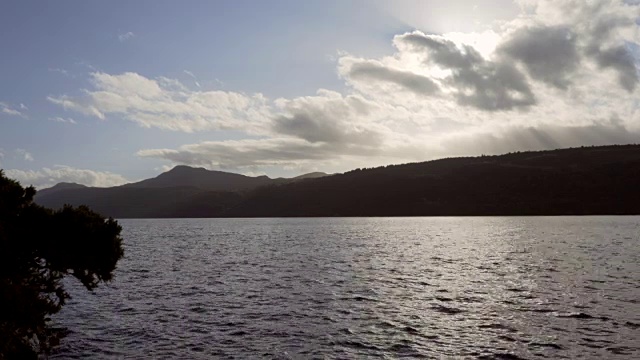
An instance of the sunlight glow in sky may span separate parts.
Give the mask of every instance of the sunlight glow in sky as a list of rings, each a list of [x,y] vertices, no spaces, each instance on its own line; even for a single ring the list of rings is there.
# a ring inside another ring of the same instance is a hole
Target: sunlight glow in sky
[[[341,172],[356,168],[427,160],[447,156],[490,154],[574,146],[640,143],[640,5],[638,1],[609,0],[365,1],[254,1],[119,1],[104,3],[77,1],[45,2],[28,1],[0,2],[0,168],[24,183],[44,187],[63,181],[96,186],[109,186],[151,177],[180,163],[250,175],[293,176],[312,171]]]

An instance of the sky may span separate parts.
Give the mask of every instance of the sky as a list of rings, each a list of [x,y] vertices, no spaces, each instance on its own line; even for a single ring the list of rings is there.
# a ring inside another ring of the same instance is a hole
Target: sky
[[[438,1],[434,0],[210,1],[56,1],[8,0],[0,3],[0,169],[23,184],[44,188],[64,181],[93,186],[112,186],[156,176],[178,164],[246,174],[290,177],[313,171],[342,172],[358,168],[431,160],[439,158],[594,145],[640,143],[640,0],[530,0]]]

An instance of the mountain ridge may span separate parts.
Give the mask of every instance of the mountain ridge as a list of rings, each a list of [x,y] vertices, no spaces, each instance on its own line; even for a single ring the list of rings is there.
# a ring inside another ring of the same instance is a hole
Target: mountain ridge
[[[79,188],[63,189],[37,197],[36,201],[49,207],[60,207],[65,201],[77,206],[83,202],[106,215],[117,217],[280,217],[303,216],[383,216],[500,215],[640,214],[640,145],[614,145],[609,146],[574,148],[532,152],[521,152],[488,156],[446,158],[429,161],[353,170],[345,173],[297,179],[271,179],[267,177],[252,178],[237,174],[219,172],[206,174],[226,180],[235,179],[241,181],[222,190],[221,185],[197,187],[198,182],[191,179],[172,187],[142,186],[125,185],[118,188]],[[181,167],[176,172],[196,173],[210,170]],[[152,179],[142,180],[139,184],[155,179],[178,179],[167,175],[168,171]]]
[[[191,186],[203,189],[209,191],[236,191],[258,187],[276,181],[265,176],[252,177],[239,174],[207,169],[200,167],[191,167],[183,165],[178,165],[170,170],[160,174],[153,178],[147,179],[133,183],[122,185],[120,187],[133,188],[157,188],[181,186]]]

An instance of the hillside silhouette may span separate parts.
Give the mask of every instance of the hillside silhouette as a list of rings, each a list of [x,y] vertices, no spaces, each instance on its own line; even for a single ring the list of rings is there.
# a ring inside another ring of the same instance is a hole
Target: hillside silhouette
[[[148,179],[142,181],[120,186],[123,188],[164,188],[187,187],[193,187],[208,191],[238,191],[250,189],[265,185],[284,182],[284,179],[271,179],[266,176],[251,177],[238,174],[190,167],[182,165],[178,165],[172,169],[154,178]]]
[[[36,202],[58,209],[65,204],[93,204],[92,209],[100,213],[121,218],[164,218],[203,217],[218,216],[243,200],[251,190],[267,185],[285,184],[309,178],[319,178],[328,175],[321,172],[308,173],[291,179],[282,178],[272,179],[266,176],[251,177],[238,174],[179,165],[157,177],[137,182],[109,188],[88,187],[83,185],[70,183],[60,183],[50,188],[38,191],[35,197]]]
[[[302,176],[297,179],[271,179],[267,177],[254,177],[180,166],[153,179],[111,188],[95,188],[67,185],[55,191],[42,190],[36,198],[41,205],[59,207],[66,203],[77,205],[85,204],[105,215],[118,217],[250,217],[347,216],[409,216],[556,215],[640,214],[640,145],[619,145],[515,153],[493,156],[450,158],[424,162],[354,170],[343,174]]]

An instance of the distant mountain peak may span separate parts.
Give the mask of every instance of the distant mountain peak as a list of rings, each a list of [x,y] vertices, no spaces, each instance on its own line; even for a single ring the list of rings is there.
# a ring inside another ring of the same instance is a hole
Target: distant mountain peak
[[[61,182],[49,188],[42,189],[37,192],[36,196],[39,196],[48,194],[55,193],[67,190],[75,190],[89,188],[86,186],[81,184],[68,182]]]
[[[165,172],[166,173],[181,172],[194,172],[211,171],[201,167],[194,167],[186,165],[176,165],[171,169]]]
[[[297,180],[304,179],[317,178],[329,176],[331,174],[329,174],[322,172],[312,172],[304,174],[291,178]]]
[[[177,165],[171,169],[162,173],[155,177],[131,184],[124,185],[124,187],[131,188],[164,188],[193,187],[208,191],[234,191],[252,189],[264,185],[270,184],[274,181],[266,176],[251,177],[239,174],[216,170],[211,170],[200,167],[193,167],[186,165]]]
[[[88,186],[71,182],[61,182],[55,185],[48,189],[59,189],[78,188],[84,188]]]

